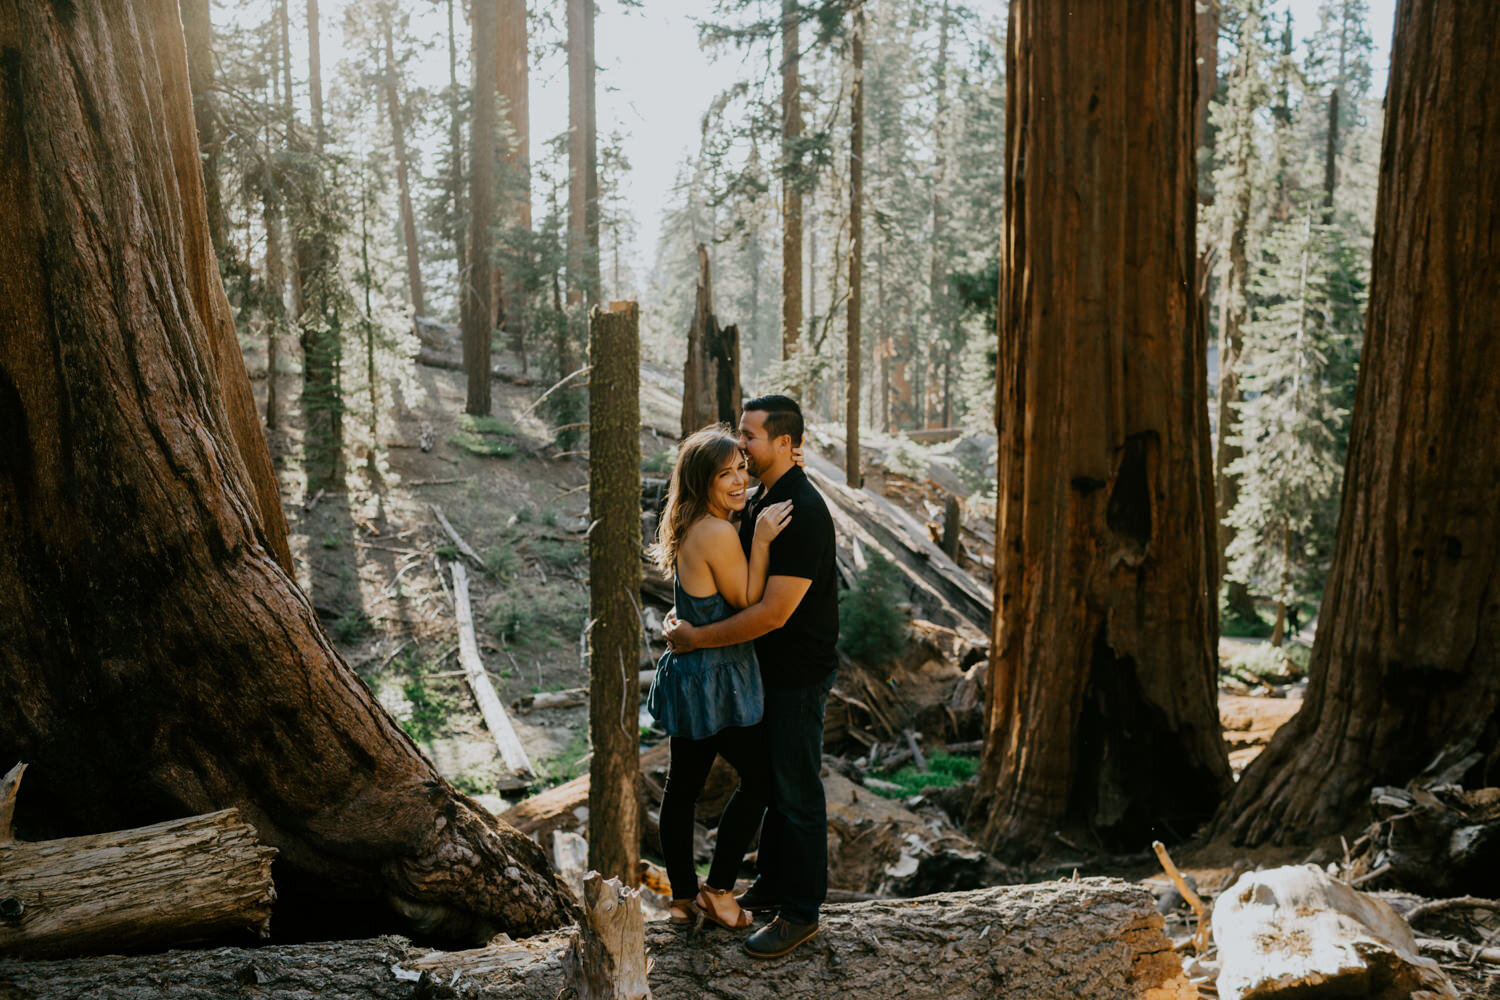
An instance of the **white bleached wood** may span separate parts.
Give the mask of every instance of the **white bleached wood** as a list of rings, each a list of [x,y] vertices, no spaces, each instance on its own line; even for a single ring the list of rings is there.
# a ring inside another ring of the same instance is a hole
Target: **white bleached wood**
[[[1297,996],[1363,996],[1378,1000],[1458,1000],[1453,986],[1436,963],[1419,955],[1417,943],[1408,924],[1386,902],[1336,881],[1315,865],[1284,867],[1245,874],[1216,900],[1211,921],[1221,963],[1217,986],[1221,1000],[1258,1000]]]
[[[448,520],[439,506],[435,505],[430,505],[433,512],[440,525],[461,554],[472,561],[477,568],[483,569],[485,565],[483,561],[467,543],[459,535]]]
[[[605,879],[598,872],[590,871],[584,878],[584,915],[563,958],[564,984],[580,1000],[650,1000],[651,992],[647,984],[647,966],[643,916],[639,890],[624,886],[618,878]]]
[[[467,680],[502,759],[507,775],[502,775],[501,787],[523,787],[531,783],[535,775],[532,765],[484,668],[477,643],[470,600],[467,573],[461,562],[452,562],[451,569],[453,580],[455,611],[459,632],[459,656]]]
[[[13,839],[13,820],[15,803],[20,781],[27,767],[27,763],[16,763],[0,781],[0,844]]]

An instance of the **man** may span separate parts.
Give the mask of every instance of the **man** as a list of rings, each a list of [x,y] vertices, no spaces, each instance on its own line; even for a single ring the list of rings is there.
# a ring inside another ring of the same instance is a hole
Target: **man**
[[[789,526],[771,543],[768,576],[762,601],[728,618],[698,628],[670,618],[665,633],[674,650],[724,646],[753,639],[765,685],[765,729],[771,763],[773,795],[761,832],[757,882],[738,900],[747,910],[778,910],[776,918],[747,938],[745,948],[752,956],[770,958],[786,954],[817,934],[819,909],[827,894],[827,832],[826,805],[820,770],[826,700],[835,677],[838,618],[834,527],[826,503],[794,461],[793,450],[802,444],[803,418],[797,403],[784,395],[769,395],[746,401],[740,423],[740,444],[761,486],[740,524],[741,541],[748,554],[758,512],[772,504],[791,499],[794,509]]]

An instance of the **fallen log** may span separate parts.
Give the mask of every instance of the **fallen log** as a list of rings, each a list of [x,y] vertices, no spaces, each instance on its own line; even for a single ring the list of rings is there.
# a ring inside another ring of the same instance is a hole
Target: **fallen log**
[[[588,703],[588,688],[571,688],[565,690],[550,692],[541,692],[525,695],[512,702],[512,708],[518,712],[573,707]],[[655,678],[655,669],[642,670],[639,675],[639,683],[642,693],[648,691]]]
[[[949,558],[929,536],[925,527],[903,510],[869,488],[857,490],[840,483],[841,472],[819,456],[807,454],[807,473],[826,500],[836,525],[841,557],[845,547],[861,546],[880,553],[903,573],[923,616],[944,626],[970,629],[978,636],[988,635],[994,600],[990,592]],[[852,552],[840,562],[859,563],[856,554]]]
[[[497,787],[503,790],[521,789],[529,786],[535,779],[534,769],[483,666],[477,644],[469,595],[467,573],[460,561],[451,563],[457,625],[459,632],[459,655],[467,680],[500,755],[504,769],[497,781]]]
[[[254,829],[233,809],[123,831],[35,842],[10,840],[8,829],[0,829],[0,955],[43,957],[162,947],[236,934],[266,938],[275,894],[270,867],[277,850],[260,844]]]
[[[825,908],[821,933],[810,944],[771,964],[748,957],[740,948],[741,937],[714,928],[695,933],[658,921],[645,927],[646,949],[655,963],[648,980],[653,997],[755,1000],[825,1000],[829,997],[900,997],[904,1000],[1019,1000],[1033,998],[1188,1000],[1198,993],[1184,978],[1147,889],[1120,880],[1093,878],[937,895],[910,900],[834,904]],[[394,938],[256,949],[229,948],[134,957],[44,962],[0,961],[0,996],[10,988],[29,1000],[106,995],[116,1000],[196,1000],[201,997],[250,995],[247,985],[281,1000],[395,1000],[448,994],[492,1000],[555,1000],[564,984],[561,956],[572,934],[564,929],[514,942],[502,936],[483,949],[434,953]]]

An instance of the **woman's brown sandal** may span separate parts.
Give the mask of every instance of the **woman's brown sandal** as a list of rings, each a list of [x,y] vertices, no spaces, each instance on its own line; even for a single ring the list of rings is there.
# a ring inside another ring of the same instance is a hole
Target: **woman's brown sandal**
[[[693,898],[684,899],[673,899],[668,909],[668,922],[672,924],[698,924],[703,918]]]
[[[698,895],[694,898],[693,904],[706,920],[730,930],[740,930],[748,928],[754,922],[750,912],[742,908],[734,901],[732,889],[716,889],[705,884],[701,887]],[[733,908],[733,920],[727,919],[721,914],[713,900],[727,900]]]

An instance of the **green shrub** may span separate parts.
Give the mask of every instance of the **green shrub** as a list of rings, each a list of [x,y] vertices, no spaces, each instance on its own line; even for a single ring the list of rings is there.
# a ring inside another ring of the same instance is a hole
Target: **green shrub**
[[[1273,630],[1273,625],[1255,614],[1248,618],[1240,616],[1231,606],[1221,603],[1220,624],[1220,634],[1224,636],[1243,638],[1262,638],[1269,637]]]
[[[1262,682],[1272,684],[1291,682],[1305,675],[1310,651],[1299,644],[1287,643],[1280,647],[1274,647],[1268,643],[1253,645],[1233,658],[1227,666],[1227,673],[1247,683]]]
[[[901,798],[920,793],[923,789],[931,787],[948,787],[965,782],[977,772],[977,762],[976,758],[954,755],[939,751],[928,757],[929,771],[920,771],[912,764],[898,770],[883,779],[901,787],[897,789],[882,789],[877,793],[887,797]]]
[[[662,448],[642,461],[642,471],[654,475],[666,476],[670,474],[675,464],[676,454],[676,448]]]
[[[482,555],[484,566],[483,575],[490,580],[502,580],[512,578],[519,568],[520,558],[515,548],[511,545],[497,545],[486,548]]]
[[[447,706],[442,699],[428,690],[421,676],[410,679],[403,687],[403,694],[412,707],[410,716],[402,722],[403,729],[418,743],[427,744],[437,735],[445,730],[447,722]]]
[[[878,554],[872,554],[866,569],[856,574],[852,587],[840,595],[840,631],[839,648],[853,659],[872,665],[880,665],[894,659],[905,645],[909,614],[901,605],[906,596],[899,570],[890,562]]]

